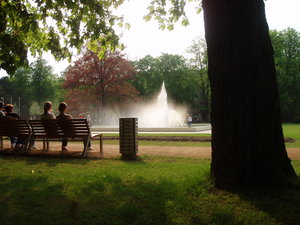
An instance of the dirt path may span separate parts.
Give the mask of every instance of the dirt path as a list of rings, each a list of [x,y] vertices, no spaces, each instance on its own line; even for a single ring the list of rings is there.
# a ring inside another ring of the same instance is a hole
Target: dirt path
[[[160,156],[179,157],[192,157],[210,159],[211,155],[211,147],[195,147],[161,146],[139,146],[139,150],[138,155]],[[112,145],[104,144],[104,153],[103,157],[105,158],[120,157],[119,149],[119,145]],[[287,151],[290,159],[295,160],[300,160],[300,148],[288,148]],[[73,152],[81,152],[83,149],[83,143],[78,143],[70,142],[68,146],[69,150],[68,153],[70,154]],[[61,144],[57,142],[51,142],[49,154],[53,153],[54,154],[60,152],[60,148]],[[94,156],[97,157],[99,150],[99,145],[93,145],[93,150],[89,151],[90,156]],[[37,148],[37,152],[41,152],[42,147],[42,143],[36,143]]]
[[[139,150],[138,154],[141,155],[163,156],[178,157],[193,157],[209,159],[211,158],[211,148],[209,147],[186,147],[160,146],[139,146]],[[116,145],[105,145],[104,148],[104,157],[114,157],[120,155],[119,152],[119,147]],[[299,160],[300,158],[300,148],[288,148],[287,151],[290,158],[290,159],[295,160]]]

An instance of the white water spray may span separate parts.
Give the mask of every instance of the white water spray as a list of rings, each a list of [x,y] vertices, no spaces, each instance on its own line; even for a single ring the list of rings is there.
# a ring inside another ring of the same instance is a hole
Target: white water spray
[[[168,104],[168,98],[164,82],[163,83],[160,92],[155,100],[151,103],[150,103],[143,107],[143,109],[136,113],[137,116],[139,120],[139,126],[144,127],[166,127],[179,126],[183,126],[185,121],[186,110],[181,108],[182,109],[176,109],[172,107],[172,106]]]

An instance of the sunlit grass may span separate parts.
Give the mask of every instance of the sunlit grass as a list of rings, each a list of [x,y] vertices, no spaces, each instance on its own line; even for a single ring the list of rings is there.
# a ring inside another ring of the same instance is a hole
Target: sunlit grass
[[[164,146],[182,146],[201,147],[207,147],[211,146],[211,142],[189,142],[169,141],[139,141],[139,145],[143,145]],[[300,124],[283,124],[283,129],[284,135],[285,137],[289,137],[294,139],[294,143],[286,143],[286,147],[291,148],[300,148]],[[138,135],[141,136],[167,136],[165,137],[172,136],[178,136],[205,137],[209,137],[212,135],[210,134],[203,134],[195,133],[197,134],[183,133],[175,133],[168,134],[164,133],[160,133],[146,134],[142,133]],[[105,140],[106,145],[107,144],[114,144],[116,145],[120,143],[116,140]],[[106,136],[117,136],[120,134],[109,134],[107,133],[103,135]]]
[[[246,224],[278,225],[283,224],[300,224],[300,192],[294,189],[275,191],[260,191],[252,193],[232,193],[219,190],[214,188],[209,177],[210,162],[206,160],[188,158],[142,157],[140,161],[134,162],[126,162],[114,159],[98,160],[76,159],[63,159],[24,157],[0,157],[0,225],[17,224],[27,225],[36,224],[88,224],[92,225],[105,224],[139,224],[144,225],[185,224],[189,225],[208,224]],[[294,160],[293,164],[299,176],[300,162]]]

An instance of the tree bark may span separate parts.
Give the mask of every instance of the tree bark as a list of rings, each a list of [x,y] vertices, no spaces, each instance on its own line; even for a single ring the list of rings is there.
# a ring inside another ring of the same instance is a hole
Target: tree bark
[[[296,176],[295,172],[288,157],[286,152],[281,124],[279,101],[276,80],[276,75],[273,57],[273,51],[269,35],[269,31],[266,19],[263,0],[249,0],[245,1],[227,0],[203,0],[205,28],[208,53],[208,70],[211,89],[212,153],[211,171],[217,188],[234,189],[244,187],[279,187],[288,184],[289,179]]]

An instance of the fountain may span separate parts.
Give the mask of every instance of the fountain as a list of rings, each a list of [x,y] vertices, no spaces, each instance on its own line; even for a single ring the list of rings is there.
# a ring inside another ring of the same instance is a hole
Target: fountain
[[[116,115],[110,117],[110,122],[116,122],[107,127],[100,126],[94,125],[92,128],[93,131],[111,132],[118,132],[118,119],[122,117],[134,117],[138,119],[139,132],[197,132],[203,130],[209,130],[211,125],[206,125],[189,128],[186,125],[186,118],[187,112],[186,107],[182,107],[169,103],[167,93],[164,82],[163,81],[160,91],[156,97],[152,101],[142,104],[135,104],[130,106],[130,111],[126,110],[126,113],[120,111],[118,113],[111,111],[109,115]]]
[[[160,92],[155,100],[139,109],[135,113],[136,117],[138,117],[140,127],[181,127],[185,124],[186,109],[182,107],[182,108],[177,107],[177,108],[173,107],[172,105],[168,104],[167,94],[164,82],[163,83]]]

